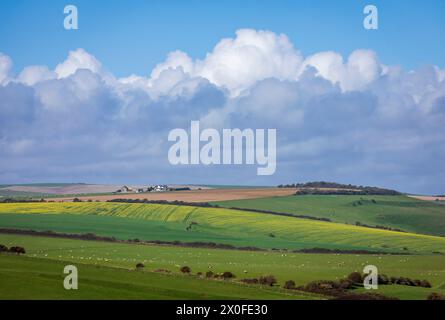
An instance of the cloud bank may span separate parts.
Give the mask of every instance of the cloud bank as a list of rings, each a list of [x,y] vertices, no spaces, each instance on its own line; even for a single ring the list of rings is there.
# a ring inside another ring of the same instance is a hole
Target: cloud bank
[[[272,184],[310,180],[325,180],[392,187],[410,192],[427,193],[445,193],[445,187],[445,71],[436,66],[424,66],[416,70],[405,70],[401,67],[384,65],[373,50],[357,49],[346,58],[335,52],[321,52],[304,57],[285,35],[242,28],[232,38],[222,39],[202,60],[194,59],[184,52],[176,51],[167,54],[166,59],[144,74],[117,78],[90,53],[83,49],[74,50],[52,70],[46,66],[28,66],[18,74],[11,74],[13,59],[0,52],[0,183],[15,183],[53,181],[73,181],[123,183],[143,183]],[[167,140],[168,132],[175,128],[188,128],[191,120],[200,120],[203,127],[226,128],[277,128],[277,172],[271,177],[257,177],[255,166],[170,166],[166,154],[171,144]]]

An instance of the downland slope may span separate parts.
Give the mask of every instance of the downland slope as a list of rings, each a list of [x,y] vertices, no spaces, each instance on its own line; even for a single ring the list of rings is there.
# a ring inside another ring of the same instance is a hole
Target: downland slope
[[[228,209],[169,205],[112,203],[17,203],[15,204],[0,204],[0,226],[7,228],[50,230],[64,232],[91,232],[99,235],[114,236],[125,240],[138,237],[144,240],[164,240],[160,237],[169,237],[169,240],[204,241],[271,248],[301,249],[318,247],[336,249],[362,249],[376,251],[413,253],[418,254],[445,253],[445,238],[425,235],[368,228],[342,224]]]
[[[218,206],[229,208],[233,207],[246,209],[263,210],[278,212],[285,212],[300,215],[305,214],[320,218],[327,218],[335,222],[353,224],[357,222],[371,226],[382,226],[401,229],[409,232],[441,236],[445,236],[445,206],[434,202],[430,202],[414,199],[404,195],[392,196],[386,196],[374,195],[370,196],[356,195],[291,195],[293,196],[275,197],[215,202]]]

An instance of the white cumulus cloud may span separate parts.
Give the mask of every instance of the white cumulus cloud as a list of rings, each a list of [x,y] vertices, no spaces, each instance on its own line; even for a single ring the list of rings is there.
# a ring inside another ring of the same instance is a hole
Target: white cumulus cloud
[[[370,50],[357,50],[352,52],[346,63],[340,54],[330,51],[317,53],[308,57],[304,62],[305,66],[311,66],[315,68],[319,75],[335,84],[339,85],[343,91],[347,91],[360,90],[364,88],[378,77],[382,72],[382,67],[379,63],[375,53]]]
[[[18,77],[18,81],[27,85],[32,86],[40,82],[57,78],[57,74],[46,66],[29,66],[24,68]]]
[[[304,58],[285,35],[249,29],[241,29],[231,38],[221,39],[203,59],[194,59],[182,51],[173,51],[150,71],[117,79],[90,53],[83,49],[73,50],[53,71],[45,66],[27,66],[17,76],[11,75],[12,60],[0,52],[0,179],[11,179],[5,183],[56,180],[122,183],[136,182],[147,183],[147,178],[168,183],[230,183],[272,184],[309,180],[330,180],[358,184],[376,184],[413,192],[442,193],[445,187],[445,172],[439,170],[445,158],[445,70],[432,65],[406,71],[400,66],[383,65],[372,50],[356,49],[347,58],[333,51],[319,52]],[[167,161],[168,131],[175,128],[189,128],[191,120],[200,120],[203,127],[228,128],[277,128],[277,170],[275,176],[259,179],[255,169],[238,166],[172,168]]]
[[[83,49],[78,49],[73,51],[70,51],[68,57],[65,61],[61,63],[56,66],[55,71],[57,74],[58,78],[65,78],[73,74],[80,69],[86,69],[98,74],[101,69],[101,63],[92,55],[87,52]]]
[[[295,80],[302,62],[302,58],[300,54],[294,47],[286,35],[282,34],[278,35],[269,31],[258,31],[250,29],[242,29],[237,31],[234,39],[229,38],[221,40],[215,47],[212,52],[208,54],[204,60],[195,62],[195,73],[200,76],[219,86],[225,87],[235,94],[240,92],[248,88],[256,82],[268,78],[276,78],[282,80]]]

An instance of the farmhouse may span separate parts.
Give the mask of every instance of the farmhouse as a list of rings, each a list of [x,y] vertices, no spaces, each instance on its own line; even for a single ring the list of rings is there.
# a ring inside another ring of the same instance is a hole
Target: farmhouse
[[[121,193],[126,193],[135,192],[134,189],[125,185],[124,186],[117,190],[116,192]]]
[[[168,191],[168,186],[166,185],[157,185],[153,186],[153,187],[152,191],[157,192],[163,192]]]
[[[172,190],[167,186],[169,185],[155,185],[147,187],[148,188],[142,187],[132,187],[125,185],[121,187],[121,188],[114,192],[115,193],[135,193],[154,192],[164,192]]]

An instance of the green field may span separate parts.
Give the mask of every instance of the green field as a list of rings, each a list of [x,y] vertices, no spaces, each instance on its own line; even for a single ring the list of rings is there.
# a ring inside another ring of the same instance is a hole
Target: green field
[[[286,280],[293,279],[299,286],[314,280],[327,279],[335,280],[344,277],[352,271],[361,271],[366,264],[374,264],[379,268],[379,272],[394,276],[401,276],[429,280],[434,287],[430,289],[393,285],[379,287],[378,292],[406,299],[423,299],[431,292],[445,292],[445,256],[396,256],[313,254],[285,254],[277,252],[252,252],[232,250],[223,250],[115,243],[0,234],[0,243],[10,246],[17,245],[24,246],[27,250],[26,258],[7,254],[0,255],[0,275],[6,281],[0,292],[0,298],[137,298],[190,298],[194,299],[211,298],[256,298],[260,299],[307,298],[308,295],[286,296],[279,289],[267,290],[263,287],[248,286],[216,280],[200,280],[195,277],[179,276],[179,267],[185,265],[190,266],[193,274],[210,270],[214,272],[230,271],[236,274],[238,279],[256,277],[267,274],[276,275],[280,285]],[[80,290],[76,293],[67,292],[61,288],[63,266],[69,263],[79,266],[80,287],[86,282],[88,290]],[[135,266],[139,262],[145,263],[145,273],[135,272]],[[172,271],[172,276],[151,272],[159,268]],[[31,288],[19,285],[27,281],[32,284]],[[24,288],[21,290],[11,290],[15,287]]]
[[[292,250],[305,248],[354,249],[384,252],[401,252],[405,255],[371,254],[306,254],[272,250],[260,251],[210,249],[177,246],[79,240],[64,238],[0,234],[0,243],[9,247],[18,245],[26,248],[26,256],[0,253],[1,299],[266,299],[319,299],[324,297],[280,289],[285,281],[293,280],[300,286],[315,280],[339,280],[355,270],[361,272],[366,264],[376,265],[381,274],[430,281],[434,288],[424,288],[395,285],[379,286],[378,293],[405,299],[424,299],[432,292],[445,293],[445,253],[445,237],[384,230],[339,223],[328,222],[232,209],[153,204],[103,203],[92,202],[70,203],[0,203],[0,228],[27,229],[65,233],[92,233],[124,240],[134,239],[229,244],[240,247],[251,246],[268,249],[277,248]],[[426,219],[437,219],[440,227],[440,211],[434,206],[422,206],[404,197],[389,197],[321,196],[301,196],[248,200],[244,201],[270,204],[278,212],[287,212],[295,201],[304,203],[308,210],[294,212],[298,214],[316,215],[322,206],[340,209],[344,205],[347,218],[369,224],[377,224],[378,210],[385,211],[385,217],[399,216],[393,227],[403,228],[405,214],[409,225],[418,223],[417,233],[429,223],[416,222],[421,211]],[[63,265],[74,264],[79,267],[80,287],[79,291],[67,291],[62,288]],[[239,283],[239,278],[255,278],[272,273],[280,285],[272,288]],[[210,271],[217,273],[230,271],[238,276],[232,281],[201,279],[195,273]],[[185,265],[192,268],[192,276],[180,275],[179,268]],[[140,262],[145,264],[144,270],[135,271],[135,265]],[[158,268],[170,270],[171,274],[155,272]],[[360,205],[349,205],[360,200]],[[262,206],[262,210],[272,210]],[[365,289],[356,289],[359,293]]]
[[[333,221],[341,223],[355,224],[357,221],[371,226],[381,225],[416,233],[445,236],[445,206],[438,203],[419,200],[404,196],[360,196],[330,195],[302,195],[298,196],[290,196],[227,201],[214,203],[224,207],[233,207],[291,213],[331,219]]]
[[[260,288],[233,283],[206,280],[191,276],[173,275],[166,275],[150,272],[144,272],[84,264],[77,264],[79,275],[79,290],[64,290],[63,285],[63,268],[67,263],[61,261],[23,257],[19,257],[12,255],[0,254],[0,276],[2,280],[0,290],[0,299],[96,299],[148,299],[152,300],[185,299],[194,299],[198,300],[213,299],[278,299],[282,300],[291,299],[315,299],[314,295],[290,292],[276,288]]]
[[[435,252],[445,252],[445,238],[367,228],[348,225],[258,213],[225,209],[167,205],[110,203],[18,203],[16,204],[0,204],[0,225],[5,228],[13,228],[57,231],[62,232],[90,232],[105,236],[114,236],[120,239],[164,240],[209,241],[239,245],[247,245],[265,248],[283,248],[294,249],[319,247],[345,249],[364,249],[377,251],[391,251],[428,254]],[[191,231],[185,229],[192,222],[196,222]]]

